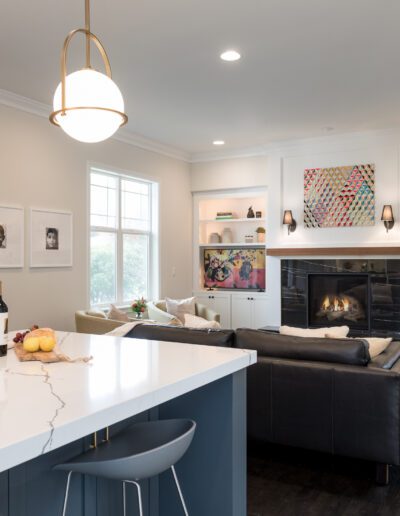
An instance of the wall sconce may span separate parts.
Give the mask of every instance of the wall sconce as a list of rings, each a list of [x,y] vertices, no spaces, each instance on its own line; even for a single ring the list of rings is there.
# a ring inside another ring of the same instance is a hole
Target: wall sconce
[[[392,207],[391,205],[384,205],[383,207],[381,219],[384,223],[387,232],[394,227],[394,219]]]
[[[288,227],[288,235],[296,230],[297,224],[295,220],[292,215],[292,211],[290,210],[286,210],[284,211],[283,220],[283,225],[287,225]]]

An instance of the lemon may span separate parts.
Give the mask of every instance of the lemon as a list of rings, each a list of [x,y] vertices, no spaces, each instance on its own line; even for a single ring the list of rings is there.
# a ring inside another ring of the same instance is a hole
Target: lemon
[[[35,352],[39,350],[40,344],[40,339],[37,337],[29,337],[24,339],[23,346],[24,350],[30,352]]]
[[[43,336],[39,338],[39,345],[41,350],[47,352],[49,352],[53,350],[55,346],[56,342],[55,338],[52,336]]]

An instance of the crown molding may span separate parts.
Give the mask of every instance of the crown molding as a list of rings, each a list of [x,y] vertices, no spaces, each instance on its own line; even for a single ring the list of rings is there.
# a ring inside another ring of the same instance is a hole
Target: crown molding
[[[190,154],[182,150],[161,143],[131,132],[126,129],[120,129],[112,138],[118,141],[152,152],[168,157],[189,163],[190,161]]]
[[[51,111],[50,107],[43,103],[24,97],[6,90],[0,89],[0,104],[5,106],[10,107],[42,117],[48,118]]]
[[[268,152],[266,144],[261,146],[238,149],[232,149],[232,150],[198,153],[192,154],[190,158],[190,163],[198,163],[211,161],[215,161],[227,159],[236,159],[263,156],[267,155]]]
[[[400,136],[400,127],[394,127],[392,128],[346,133],[342,133],[305,138],[278,141],[255,147],[214,152],[193,154],[190,160],[191,163],[197,163],[230,159],[237,159],[271,155],[272,154],[278,154],[282,156],[300,152],[320,151],[324,147],[330,148],[334,146],[358,145],[362,146],[386,143],[388,139],[392,138],[394,143],[398,143]]]
[[[258,146],[239,149],[225,150],[192,154],[176,148],[131,132],[124,128],[116,132],[112,139],[151,152],[188,163],[195,163],[266,156],[270,154],[279,154],[283,156],[290,153],[317,150],[324,146],[347,145],[372,145],[378,143],[383,143],[389,138],[399,139],[400,135],[399,126],[389,129],[373,130],[358,132],[334,134],[299,139],[283,140]],[[0,104],[48,119],[51,107],[45,104],[0,88]]]
[[[190,162],[190,154],[182,150],[161,143],[131,132],[126,129],[121,129],[111,138],[117,141],[148,151],[171,158],[186,162]],[[45,104],[23,96],[14,93],[6,90],[0,89],[0,105],[2,105],[13,108],[45,118],[48,118],[51,111],[51,107]]]

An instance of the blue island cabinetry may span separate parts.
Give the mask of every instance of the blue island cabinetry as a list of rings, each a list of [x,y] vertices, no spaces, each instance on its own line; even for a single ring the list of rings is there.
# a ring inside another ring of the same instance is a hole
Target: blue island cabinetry
[[[16,416],[14,425],[24,420],[26,428],[15,429],[16,439],[9,438],[11,426],[4,433],[5,440],[0,445],[0,516],[61,516],[67,473],[52,470],[53,466],[66,461],[88,449],[93,441],[93,431],[98,429],[97,438],[100,447],[106,425],[110,428],[110,438],[134,422],[170,418],[189,418],[196,421],[197,427],[193,442],[176,468],[190,516],[246,516],[246,368],[255,361],[255,353],[240,350],[213,348],[183,344],[69,334],[62,344],[66,351],[81,348],[79,354],[93,354],[92,366],[72,364],[52,364],[46,366],[47,381],[38,383],[38,392],[43,393],[43,384],[47,384],[48,398],[39,401],[51,404],[55,402],[54,393],[62,401],[50,431],[35,435],[35,397],[31,404],[25,400],[26,414]],[[123,516],[122,485],[118,482],[73,474],[66,516]],[[183,513],[171,472],[167,471],[160,476],[141,483],[145,516],[177,516]],[[6,401],[0,405],[0,425],[8,424],[4,417],[11,413],[12,393],[24,388],[24,378],[29,375],[28,382],[35,382],[35,367],[42,369],[39,364],[22,373],[25,364],[16,363],[9,353],[6,371]],[[94,368],[104,368],[104,358],[110,354],[109,347],[115,356],[107,363],[118,368],[101,397],[90,391],[102,372]],[[139,516],[136,491],[133,486],[127,488],[127,514]],[[141,357],[146,374],[140,373],[140,380],[129,380],[129,364],[126,359],[132,358],[132,374],[140,370],[137,360]],[[14,400],[17,411],[21,400]],[[30,420],[34,428],[29,430]]]

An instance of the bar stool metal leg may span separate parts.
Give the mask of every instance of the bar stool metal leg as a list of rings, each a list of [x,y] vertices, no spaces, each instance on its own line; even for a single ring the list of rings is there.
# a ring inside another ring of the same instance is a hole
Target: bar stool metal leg
[[[139,515],[142,516],[143,516],[143,510],[141,492],[140,484],[134,481],[127,480],[123,482],[134,484],[136,486],[138,495],[139,511]]]
[[[175,481],[180,498],[183,508],[185,515],[185,516],[189,516],[184,499],[181,489],[176,472],[173,464],[171,467],[171,468]]]
[[[68,497],[70,484],[71,474],[72,476],[72,471],[69,471],[67,479],[65,494],[64,498],[63,511],[62,516],[66,516],[66,512]]]
[[[123,516],[126,516],[126,486],[124,481],[122,482],[123,494]]]

